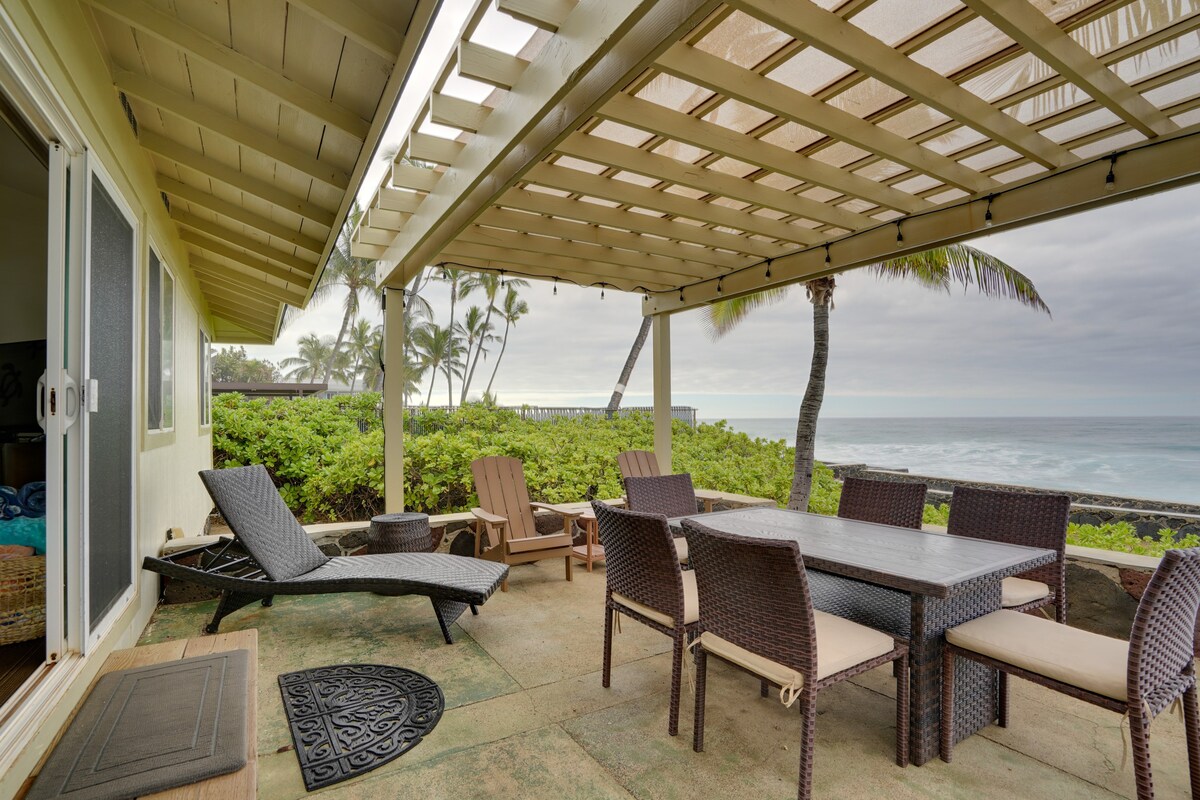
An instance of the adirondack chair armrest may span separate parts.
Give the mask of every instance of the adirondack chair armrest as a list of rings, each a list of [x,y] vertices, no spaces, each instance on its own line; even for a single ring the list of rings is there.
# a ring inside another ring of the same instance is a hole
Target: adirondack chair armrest
[[[562,515],[567,521],[580,517],[585,513],[581,510],[575,510],[558,505],[536,502],[531,502],[530,506],[535,509],[548,511]]]
[[[481,508],[471,508],[471,512],[476,519],[481,521],[488,525],[505,525],[509,522],[507,518],[487,511]]]

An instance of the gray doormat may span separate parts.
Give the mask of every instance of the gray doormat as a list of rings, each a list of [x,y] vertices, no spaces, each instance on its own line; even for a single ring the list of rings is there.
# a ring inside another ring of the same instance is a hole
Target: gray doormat
[[[438,685],[419,673],[394,666],[359,664],[318,668],[283,674],[278,679],[286,713],[307,789],[311,791],[345,780],[388,763],[414,747],[438,724],[444,709],[444,697]]]
[[[43,768],[27,797],[31,800],[66,798],[73,800],[124,800],[236,771],[247,763],[248,650],[235,650],[110,673],[99,679]]]

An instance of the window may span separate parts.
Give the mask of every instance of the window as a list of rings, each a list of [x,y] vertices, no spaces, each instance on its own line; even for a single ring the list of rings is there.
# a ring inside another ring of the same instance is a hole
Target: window
[[[207,334],[202,329],[199,333],[199,390],[200,394],[199,403],[200,426],[206,427],[211,425],[211,396],[212,392],[211,377],[211,343]]]
[[[172,276],[152,248],[150,252],[147,298],[147,423],[149,431],[168,431],[174,428],[174,282]]]

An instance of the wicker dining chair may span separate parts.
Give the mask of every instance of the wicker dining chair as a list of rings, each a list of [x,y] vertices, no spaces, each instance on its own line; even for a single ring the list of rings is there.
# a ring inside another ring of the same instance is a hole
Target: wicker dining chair
[[[625,480],[626,496],[626,506],[629,510],[662,515],[668,518],[695,515],[698,510],[697,500],[689,473],[662,476],[644,477],[630,477]],[[674,543],[680,563],[687,563],[688,559],[687,541],[680,532],[674,539]]]
[[[843,481],[837,516],[844,518],[916,529],[922,527],[927,488],[926,484],[870,479],[855,477],[845,477]]]
[[[1194,655],[1194,636],[1200,603],[1200,550],[1167,550],[1140,599],[1128,642],[1060,624],[1047,619],[1002,609],[948,630],[943,655],[943,695],[941,709],[941,758],[951,762],[953,741],[954,658],[961,657],[1001,670],[1001,675],[1011,674],[1128,717],[1138,800],[1149,800],[1154,796],[1149,747],[1149,730],[1152,720],[1176,701],[1182,700],[1188,754],[1191,798],[1200,798],[1200,715],[1198,711]]]
[[[664,515],[622,510],[594,500],[592,504],[605,548],[606,570],[605,621],[602,673],[602,686],[609,688],[611,680],[611,655],[614,614],[621,614],[671,637],[674,642],[668,726],[668,735],[677,736],[684,648],[694,633],[699,613],[697,601],[695,574],[681,570],[672,542],[672,537]]]
[[[682,523],[692,556],[700,606],[700,620],[693,648],[696,664],[696,688],[693,750],[703,752],[707,659],[712,655],[780,689],[780,700],[789,706],[798,699],[802,718],[798,798],[811,798],[817,692],[888,662],[896,662],[896,764],[906,766],[909,760],[909,677],[907,644],[891,636],[843,618],[812,609],[805,569],[796,542],[788,540],[751,538],[716,531],[692,519]]]
[[[1024,493],[956,486],[953,492],[947,530],[950,534],[1054,550],[1058,557],[1053,563],[1002,580],[1002,606],[1015,611],[1027,612],[1052,604],[1055,608],[1055,620],[1060,623],[1066,623],[1067,612],[1065,551],[1067,527],[1071,502],[1069,496]]]

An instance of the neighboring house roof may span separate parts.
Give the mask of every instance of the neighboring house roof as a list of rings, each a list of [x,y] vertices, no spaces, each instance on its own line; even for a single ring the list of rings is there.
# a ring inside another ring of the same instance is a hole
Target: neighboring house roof
[[[231,382],[213,382],[212,387],[212,393],[216,395],[235,392],[253,398],[294,397],[300,397],[319,394],[327,390],[327,384],[321,383],[253,383]]]
[[[97,41],[110,67],[117,94],[156,173],[158,186],[177,226],[213,321],[216,342],[266,343],[275,340],[284,303],[304,307],[322,272],[424,36],[438,0],[289,0],[285,2],[233,2],[229,0],[175,0],[168,4],[129,0],[84,0],[91,9]]]
[[[964,4],[881,0],[659,0],[614,4],[497,0],[496,7],[542,29],[518,57],[488,49],[468,27],[428,100],[432,121],[462,131],[455,141],[413,130],[355,234],[355,254],[383,260],[385,285],[402,288],[426,265],[454,266],[645,293],[645,314],[673,311],[960,241],[991,227],[1000,230],[1200,180],[1200,55],[1196,43],[1197,17],[1173,3],[1114,0],[964,0]],[[440,93],[447,76],[457,74],[498,87],[483,108]],[[479,0],[474,20],[492,6]]]

